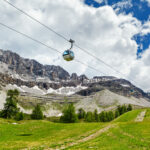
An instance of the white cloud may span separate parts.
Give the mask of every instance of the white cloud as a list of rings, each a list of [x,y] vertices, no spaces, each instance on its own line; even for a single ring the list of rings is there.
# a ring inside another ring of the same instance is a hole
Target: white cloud
[[[142,35],[146,35],[146,34],[150,33],[150,19],[143,24],[141,33]]]
[[[117,12],[125,8],[131,8],[133,6],[132,1],[133,0],[123,0],[125,1],[121,1],[112,5],[112,6],[115,10]]]
[[[95,0],[95,2],[100,3],[104,2],[104,0]]]
[[[40,0],[25,0],[27,1],[19,0],[12,0],[11,2],[22,9],[31,14],[31,15],[52,28],[67,38],[71,38],[75,40],[77,45],[79,45],[87,50],[94,55],[100,58],[121,72],[127,77],[136,76],[134,78],[139,85],[145,89],[149,88],[148,84],[143,84],[143,77],[146,77],[150,71],[148,71],[146,64],[146,54],[142,54],[144,55],[143,59],[139,60],[136,59],[136,54],[138,45],[136,43],[132,38],[133,36],[141,31],[141,23],[135,18],[131,14],[127,15],[123,14],[117,15],[111,6],[107,6],[101,7],[96,9],[96,8],[86,6],[83,2],[83,0],[44,0],[46,1]],[[13,32],[1,27],[0,30],[0,48],[13,50],[19,54],[24,57],[35,59],[44,64],[59,65],[71,73],[74,72],[81,74],[85,73],[90,77],[97,75],[103,75],[89,68],[76,62],[66,62],[62,59],[61,55],[31,41]],[[66,49],[70,47],[69,43],[68,43],[53,33],[49,31],[20,13],[2,1],[0,3],[0,21],[37,39],[53,47],[58,49],[62,52]],[[108,75],[122,77],[92,57],[86,54],[74,46],[75,57],[79,60],[100,70],[104,72]],[[140,72],[142,69],[142,73]],[[150,81],[150,79],[146,80]]]

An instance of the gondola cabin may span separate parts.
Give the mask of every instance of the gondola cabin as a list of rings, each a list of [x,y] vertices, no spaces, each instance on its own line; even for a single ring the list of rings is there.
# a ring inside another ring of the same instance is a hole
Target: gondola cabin
[[[65,50],[67,51],[64,51],[63,56],[64,60],[68,61],[72,61],[74,59],[74,55],[73,51],[69,50]]]

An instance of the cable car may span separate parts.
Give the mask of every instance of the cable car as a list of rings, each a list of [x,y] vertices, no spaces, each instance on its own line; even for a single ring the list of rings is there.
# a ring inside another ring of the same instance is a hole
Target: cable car
[[[71,44],[71,48],[63,52],[63,56],[64,60],[68,61],[72,61],[73,60],[75,56],[74,57],[74,52],[72,50],[74,41],[71,39],[69,41]]]
[[[133,96],[135,92],[132,88],[130,91],[131,96],[132,94]]]

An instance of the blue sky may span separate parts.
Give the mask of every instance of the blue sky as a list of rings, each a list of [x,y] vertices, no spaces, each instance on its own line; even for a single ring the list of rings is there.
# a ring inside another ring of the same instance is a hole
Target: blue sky
[[[143,24],[150,19],[150,6],[146,0],[101,0],[104,2],[98,3],[97,1],[93,0],[85,0],[85,4],[86,4],[93,7],[98,8],[106,5],[113,6],[114,10],[115,10],[119,8],[120,9],[116,12],[119,14],[119,13],[123,13],[127,14],[131,13],[133,16],[134,17],[141,21],[142,25]],[[133,36],[133,40],[135,40],[139,46],[137,50],[137,58],[141,58],[141,54],[150,46],[150,34],[142,35],[140,33]],[[120,2],[124,2],[128,3],[124,6],[120,7],[117,5],[116,4]]]

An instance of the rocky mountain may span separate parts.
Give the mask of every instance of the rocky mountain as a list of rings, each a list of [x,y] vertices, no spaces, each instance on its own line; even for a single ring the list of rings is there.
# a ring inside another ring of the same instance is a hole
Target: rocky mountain
[[[26,106],[30,108],[34,106],[35,102],[39,103],[45,107],[50,106],[47,108],[49,116],[56,114],[58,115],[61,111],[60,109],[67,99],[69,103],[75,103],[76,109],[82,107],[86,110],[91,110],[98,109],[98,111],[102,111],[105,107],[107,110],[113,108],[119,104],[128,104],[130,103],[136,106],[146,107],[150,107],[150,94],[146,93],[142,90],[138,88],[125,79],[121,79],[111,76],[96,76],[89,80],[85,75],[78,76],[76,73],[70,74],[65,70],[59,66],[47,65],[43,65],[34,60],[26,59],[21,57],[17,54],[9,51],[0,50],[0,108],[2,108],[4,102],[6,97],[6,91],[9,89],[17,89],[21,92],[20,99],[20,104],[22,110],[25,111],[22,107]],[[59,105],[59,110],[57,109]]]
[[[83,85],[83,88],[79,89],[82,91],[74,90],[79,94],[85,96],[87,96],[99,91],[106,89],[107,89],[115,93],[125,96],[131,96],[131,95],[136,97],[139,98],[143,97],[149,99],[149,94],[145,93],[140,89],[131,84],[129,81],[123,79],[119,79],[115,77],[111,76],[96,76],[92,78],[94,79],[89,79],[84,75],[78,76],[75,72],[71,75],[65,70],[59,66],[49,65],[43,65],[38,62],[34,60],[26,59],[21,57],[17,54],[13,52],[9,51],[0,50],[0,82],[7,85],[9,84],[19,86],[17,87],[25,86],[29,88],[37,87],[42,90],[45,91],[50,89],[57,90],[64,87],[76,87],[80,85],[82,87]]]
[[[59,66],[47,65],[43,65],[34,60],[25,59],[21,57],[17,54],[10,51],[6,51],[0,50],[0,56],[1,68],[1,72],[7,72],[11,74],[17,74],[24,79],[36,81],[39,77],[39,80],[43,78],[51,80],[65,80],[69,79],[70,76],[69,73]],[[3,71],[2,69],[3,67]]]

